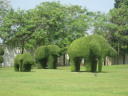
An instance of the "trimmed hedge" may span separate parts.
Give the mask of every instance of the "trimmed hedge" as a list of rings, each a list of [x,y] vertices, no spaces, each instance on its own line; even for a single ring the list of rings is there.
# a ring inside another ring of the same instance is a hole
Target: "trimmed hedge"
[[[33,63],[34,65],[34,60],[30,53],[26,53],[18,55],[17,55],[14,60],[14,67],[15,71],[26,72],[30,72],[32,68]]]
[[[56,69],[57,65],[57,58],[60,54],[60,48],[56,45],[50,45],[46,46],[42,46],[38,48],[37,49],[35,52],[35,57],[38,69],[39,68],[45,68],[43,69],[47,68],[52,69]]]
[[[112,56],[116,54],[116,52],[110,45],[102,36],[96,35],[91,35],[89,36],[80,38],[72,42],[73,43],[69,46],[68,50],[69,58],[70,56],[71,71],[79,71],[80,69],[80,64],[77,63],[80,63],[80,58],[84,58],[85,60],[85,62],[89,63],[85,65],[87,65],[87,71],[96,72],[98,68],[99,73],[100,72],[102,71],[102,63],[103,59],[107,56]],[[98,63],[98,67],[97,65]]]

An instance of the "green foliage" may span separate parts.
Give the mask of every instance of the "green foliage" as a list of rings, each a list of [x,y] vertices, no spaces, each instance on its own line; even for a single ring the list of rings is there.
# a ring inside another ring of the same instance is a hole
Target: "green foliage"
[[[99,71],[103,70],[102,69],[102,65],[100,60],[105,58],[106,56],[110,56],[114,55],[116,51],[114,50],[102,36],[96,35],[90,35],[92,36],[83,37],[76,40],[72,43],[68,49],[68,53],[71,60],[72,58],[71,62],[72,64],[70,65],[74,68],[70,68],[73,69],[70,71],[79,71],[80,69],[78,64],[80,64],[80,58],[85,58],[85,62],[88,61],[86,62],[90,64],[89,66],[87,63],[88,68],[89,67],[88,71],[89,70],[93,72],[96,72],[97,68],[97,61],[99,61],[99,68],[100,66]]]
[[[47,47],[49,51],[48,64],[48,68],[51,69],[56,69],[57,65],[57,59],[60,54],[60,50],[61,51],[59,47],[56,45],[48,45]]]
[[[60,54],[60,48],[56,45],[50,45],[46,46],[42,46],[36,49],[35,54],[35,58],[39,69],[40,68],[46,68],[48,66],[49,69],[56,69],[57,63],[57,58]]]
[[[4,49],[1,47],[0,46],[0,66],[2,66],[1,63],[3,63],[3,61]]]
[[[17,55],[14,59],[14,67],[15,71],[20,71],[22,69],[20,68],[21,62],[21,56],[23,55],[19,54],[21,55]]]
[[[125,62],[126,56],[125,56],[128,52],[128,29],[127,25],[128,19],[128,0],[120,0],[117,4],[117,2],[115,3],[119,6],[114,8],[109,12],[110,18],[109,22],[110,22],[115,26],[112,30],[110,27],[109,32],[110,30],[108,37],[108,39],[111,44],[117,51],[117,59],[118,57],[117,62],[119,65],[119,57],[120,55],[123,56],[123,64],[125,64]]]
[[[4,57],[0,56],[0,64],[3,63],[3,58]]]
[[[0,55],[4,55],[4,50],[1,46],[0,49]]]
[[[57,67],[57,56],[53,55],[49,55],[48,59],[48,63],[47,63],[48,65],[48,69],[56,69]]]
[[[49,52],[48,51],[47,46],[42,46],[38,48],[37,48],[35,52],[35,57],[38,69],[39,68],[44,68],[44,70],[47,66],[47,60]]]
[[[81,7],[82,6],[72,5],[69,6],[65,5],[60,4],[62,3],[56,2],[43,2],[35,8],[30,10],[15,10],[11,9],[3,19],[2,26],[1,24],[0,31],[0,36],[3,40],[3,42],[12,47],[18,47],[21,49],[21,53],[24,53],[24,49],[30,49],[34,50],[35,49],[39,46],[46,45],[54,44],[57,45],[62,48],[68,46],[74,40],[86,34],[87,34],[86,31],[88,28],[88,18],[87,11],[86,9]]]
[[[15,71],[28,72],[30,72],[33,64],[34,64],[34,62],[33,58],[30,53],[23,53],[25,54],[21,54],[16,56],[14,61],[14,65]]]
[[[48,45],[47,47],[49,51],[49,54],[56,55],[54,56],[59,56],[60,54],[59,55],[60,51],[60,48],[56,45]]]
[[[114,8],[115,6],[115,8],[119,8],[123,5],[128,5],[128,0],[115,0]]]

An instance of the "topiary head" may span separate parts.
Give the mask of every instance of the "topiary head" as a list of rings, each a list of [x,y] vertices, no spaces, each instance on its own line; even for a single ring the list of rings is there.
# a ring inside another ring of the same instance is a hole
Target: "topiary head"
[[[106,55],[110,57],[116,56],[117,55],[117,51],[113,48],[110,46],[108,49],[108,50]]]
[[[49,54],[47,46],[42,46],[38,48],[37,48],[35,52],[35,59],[38,60],[42,60],[44,58],[48,57],[48,52]]]
[[[59,56],[61,51],[61,48],[56,45],[49,45],[47,46],[48,50],[48,54],[51,55]]]

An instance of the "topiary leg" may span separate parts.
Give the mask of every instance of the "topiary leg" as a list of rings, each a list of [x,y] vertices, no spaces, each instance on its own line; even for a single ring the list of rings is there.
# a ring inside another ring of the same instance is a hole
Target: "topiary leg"
[[[101,72],[102,71],[102,67],[103,63],[102,65],[103,62],[103,58],[99,58],[98,61],[98,72]]]
[[[80,66],[81,58],[79,57],[75,57],[77,58],[70,59],[71,69],[72,72],[79,72],[80,70]]]
[[[54,69],[54,56],[50,55],[49,54],[48,61],[47,65],[48,63],[48,69]]]
[[[96,58],[92,58],[91,63],[91,72],[96,72],[97,70],[97,62]]]
[[[78,73],[80,70],[80,64],[82,59],[80,58],[82,57],[76,57],[74,61],[75,61],[75,65],[76,67],[75,68],[77,69],[75,69]]]
[[[74,59],[72,58],[71,57],[69,62],[71,66],[71,70],[72,72],[76,72],[76,68]]]
[[[85,63],[86,71],[90,72],[91,70],[91,63],[89,59],[84,59],[87,60],[83,63]]]

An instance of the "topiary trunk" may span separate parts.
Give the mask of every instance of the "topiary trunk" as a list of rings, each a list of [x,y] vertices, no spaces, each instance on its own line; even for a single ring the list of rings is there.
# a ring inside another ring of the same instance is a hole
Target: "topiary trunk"
[[[48,66],[48,69],[56,69],[57,67],[57,56],[49,55],[48,60],[48,64],[47,62]]]

